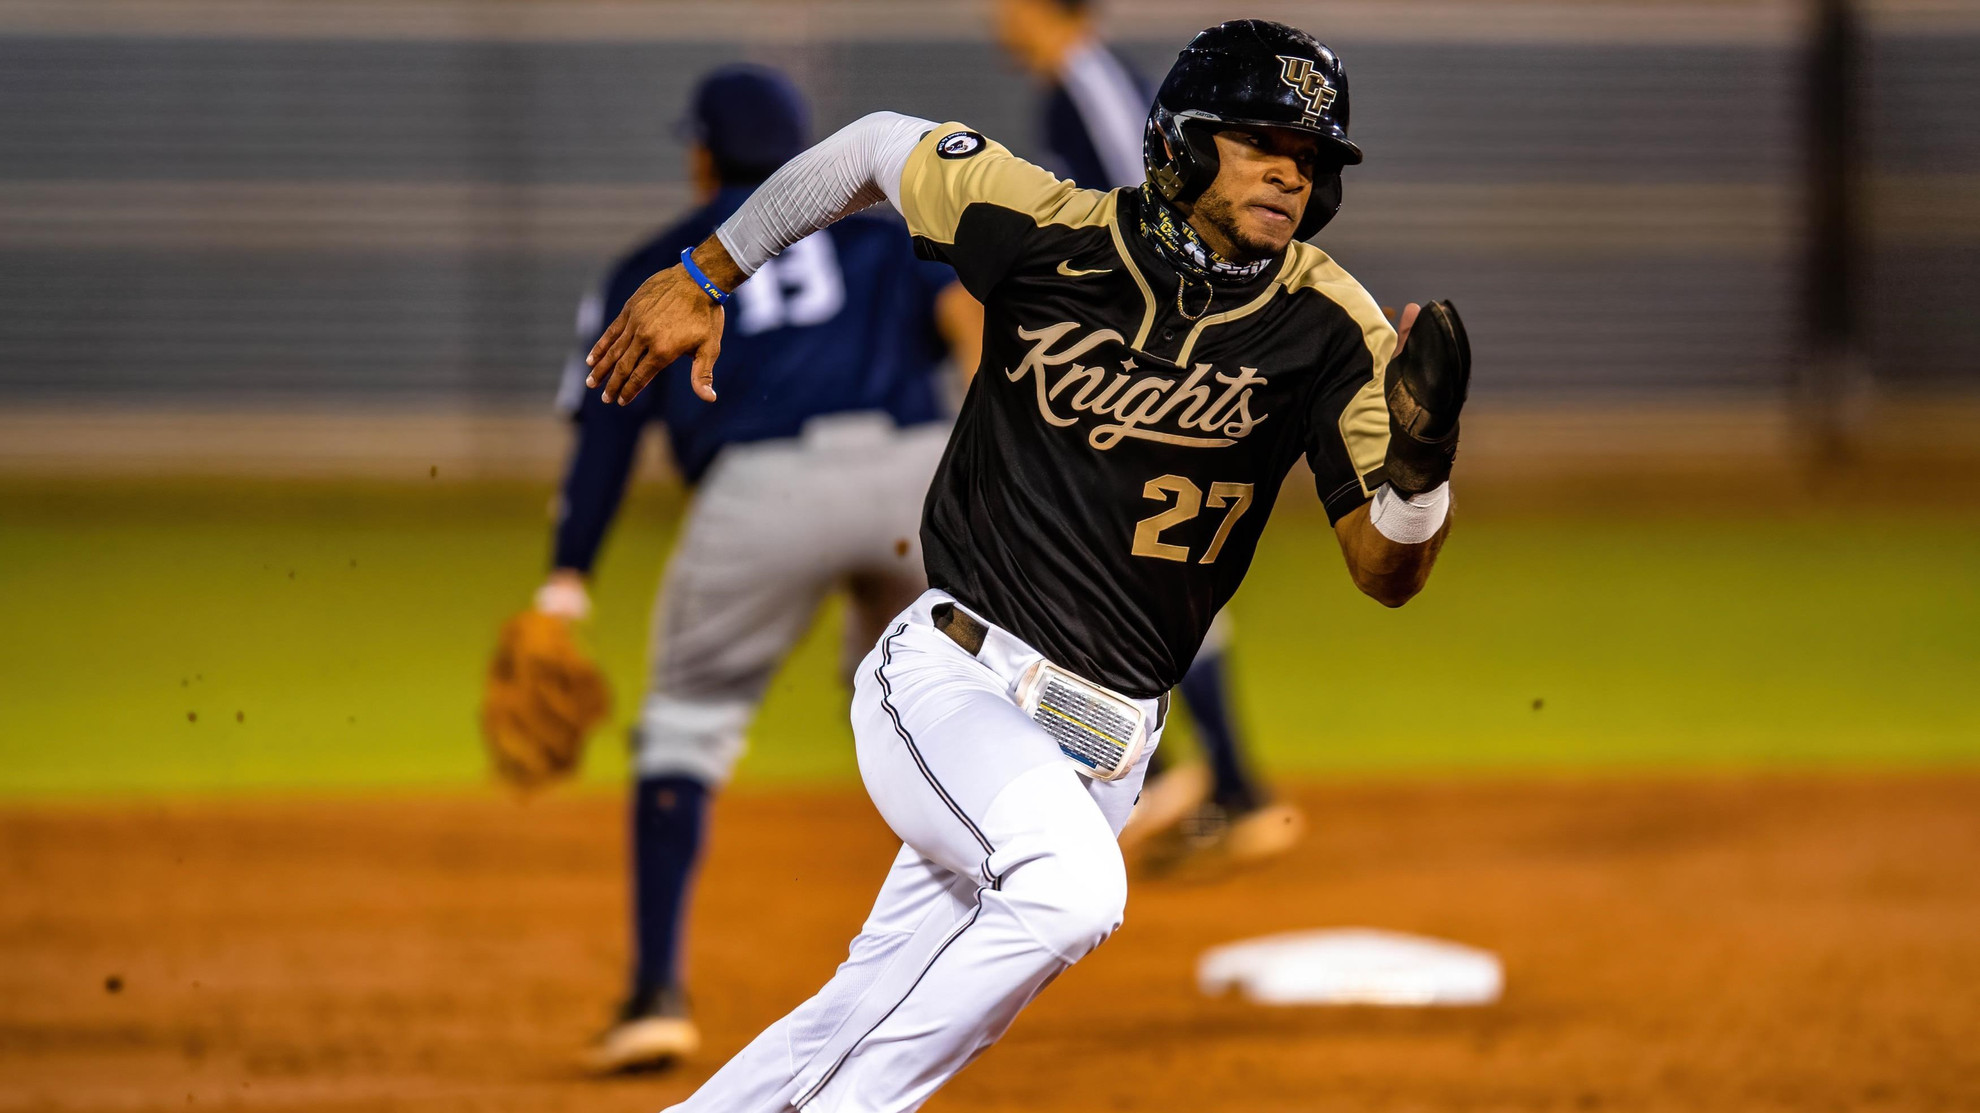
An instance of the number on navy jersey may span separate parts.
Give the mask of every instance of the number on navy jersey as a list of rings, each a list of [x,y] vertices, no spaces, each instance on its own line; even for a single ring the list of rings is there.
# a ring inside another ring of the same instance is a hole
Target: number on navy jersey
[[[739,309],[735,326],[742,335],[752,335],[783,327],[800,327],[820,324],[836,316],[846,304],[844,280],[830,234],[821,230],[794,243],[780,256],[767,261],[736,290],[735,296]]]

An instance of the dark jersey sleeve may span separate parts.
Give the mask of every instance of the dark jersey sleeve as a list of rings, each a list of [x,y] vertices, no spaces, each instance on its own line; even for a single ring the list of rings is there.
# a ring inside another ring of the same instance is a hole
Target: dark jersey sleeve
[[[1370,498],[1384,481],[1383,466],[1389,432],[1386,406],[1382,398],[1380,376],[1364,373],[1334,376],[1317,393],[1310,417],[1307,459],[1314,473],[1316,490],[1332,523],[1337,521]]]
[[[1383,468],[1390,436],[1384,390],[1384,372],[1395,347],[1396,334],[1367,291],[1324,255],[1303,282],[1343,310],[1342,326],[1332,331],[1308,415],[1306,457],[1314,474],[1316,489],[1331,522],[1335,522],[1371,498],[1385,480]]]
[[[657,410],[662,390],[645,390],[625,407],[604,403],[596,392],[586,391],[578,415],[576,444],[564,478],[555,533],[553,566],[588,573],[624,495],[635,462],[640,435]]]
[[[576,429],[576,443],[562,483],[553,547],[553,567],[589,572],[624,495],[635,460],[639,438],[647,422],[659,416],[666,391],[657,388],[644,390],[626,407],[603,403],[596,392],[582,388],[582,359],[641,284],[673,259],[698,229],[684,226],[656,239],[615,266],[597,297],[596,312],[581,313],[573,365],[565,374],[579,376],[575,389],[580,392],[571,413]],[[656,378],[656,385],[676,369],[671,367]]]
[[[917,259],[914,263],[918,311],[926,323],[937,360],[947,349],[947,338],[942,335],[937,310],[937,302],[943,291],[959,282],[956,271],[946,263],[932,260]]]
[[[1074,227],[1103,224],[1108,210],[1109,193],[1081,189],[1020,158],[961,123],[950,122],[932,129],[913,150],[903,170],[900,204],[919,255],[951,265],[965,288],[980,301],[987,301],[992,290],[1024,257],[1037,240],[1040,227],[1047,223]]]
[[[931,312],[935,301],[944,290],[958,281],[958,276],[953,267],[943,262],[927,260],[917,260],[915,264],[915,275],[923,295],[923,300]]]

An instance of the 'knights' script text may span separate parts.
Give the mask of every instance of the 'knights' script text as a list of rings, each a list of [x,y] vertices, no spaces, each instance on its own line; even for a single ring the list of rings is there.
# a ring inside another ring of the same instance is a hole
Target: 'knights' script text
[[[1075,362],[1104,343],[1123,343],[1123,335],[1113,330],[1097,330],[1054,350],[1078,325],[1067,322],[1036,329],[1018,328],[1018,336],[1033,345],[1016,366],[1005,373],[1013,383],[1033,376],[1040,416],[1057,427],[1073,426],[1081,413],[1108,420],[1093,427],[1088,436],[1090,446],[1104,452],[1128,437],[1190,447],[1226,447],[1243,438],[1270,415],[1250,412],[1253,389],[1267,381],[1253,368],[1241,367],[1235,375],[1215,372],[1211,364],[1198,362],[1184,379],[1153,373],[1137,374],[1133,357],[1120,360],[1114,367]]]

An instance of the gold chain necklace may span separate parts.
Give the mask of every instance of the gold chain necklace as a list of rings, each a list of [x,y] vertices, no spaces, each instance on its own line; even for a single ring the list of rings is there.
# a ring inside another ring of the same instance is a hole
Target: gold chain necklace
[[[1179,274],[1176,301],[1177,312],[1185,319],[1193,322],[1199,320],[1207,314],[1214,299],[1214,287],[1209,283],[1205,281],[1206,296],[1203,307],[1197,312],[1193,314],[1188,311],[1184,302],[1184,292],[1187,282],[1186,278]]]

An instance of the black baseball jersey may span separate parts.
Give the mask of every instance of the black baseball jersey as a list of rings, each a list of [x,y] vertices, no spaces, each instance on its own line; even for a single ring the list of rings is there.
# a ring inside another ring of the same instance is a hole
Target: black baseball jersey
[[[1381,376],[1397,336],[1365,289],[1320,250],[1297,242],[1251,281],[1217,287],[1212,302],[1178,304],[1180,278],[1139,232],[1137,190],[1081,191],[954,122],[926,134],[905,164],[900,203],[919,253],[952,264],[961,282],[985,307],[984,355],[925,505],[922,533],[929,582],[1065,667],[1131,696],[1149,699],[1173,687],[1187,670],[1214,615],[1238,588],[1285,475],[1302,453],[1310,462],[1329,517],[1336,520],[1367,500],[1380,483],[1389,430]]]

